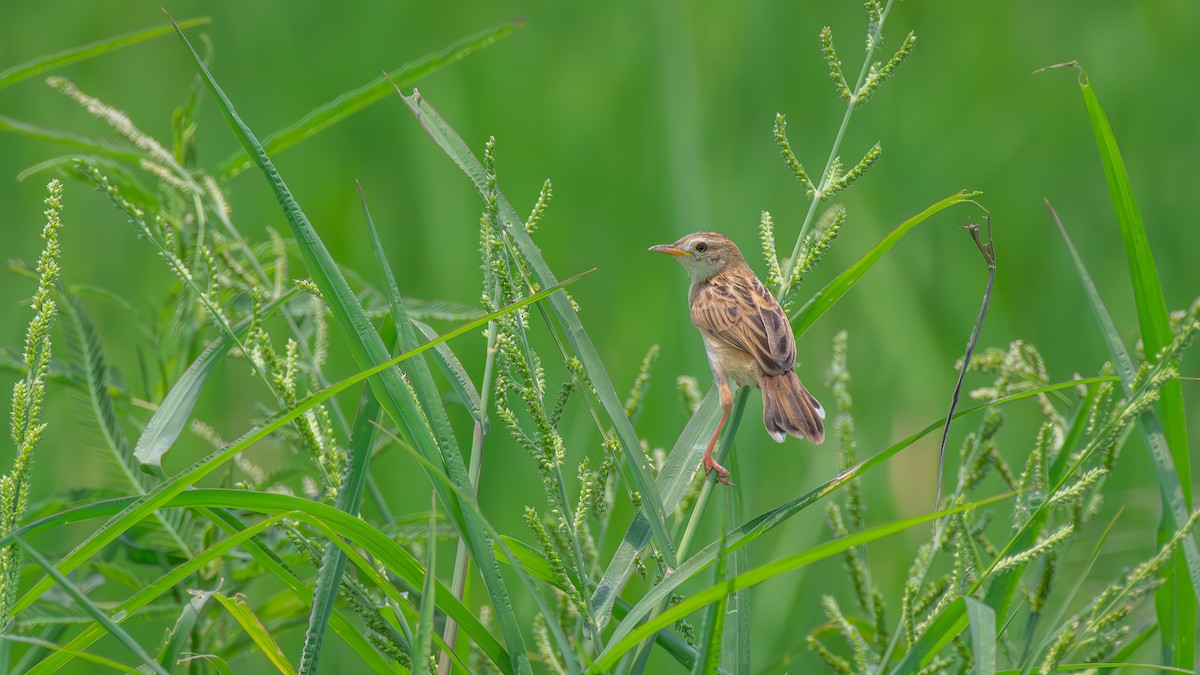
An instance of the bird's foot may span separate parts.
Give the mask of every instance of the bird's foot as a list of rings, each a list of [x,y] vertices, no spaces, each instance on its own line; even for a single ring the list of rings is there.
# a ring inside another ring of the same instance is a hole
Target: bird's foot
[[[730,472],[708,454],[704,459],[703,465],[706,477],[712,472],[715,471],[717,475],[715,481],[728,486],[736,485],[728,480]]]

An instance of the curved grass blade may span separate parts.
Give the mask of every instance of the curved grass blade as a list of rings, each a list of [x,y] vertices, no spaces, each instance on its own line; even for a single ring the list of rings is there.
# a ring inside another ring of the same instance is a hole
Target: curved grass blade
[[[193,597],[184,607],[174,626],[170,631],[158,655],[158,663],[166,669],[172,669],[177,663],[191,636],[192,631],[199,617],[216,591],[188,590]]]
[[[589,673],[603,672],[612,667],[620,656],[646,638],[696,610],[718,601],[733,591],[763,583],[780,575],[845,551],[849,548],[863,545],[933,520],[996,502],[1012,496],[1008,493],[924,515],[901,520],[850,534],[818,545],[806,550],[758,567],[694,594],[646,622],[630,627],[630,617],[617,626],[609,644],[597,657],[589,669]]]
[[[364,108],[386,97],[391,89],[386,77],[380,76],[361,86],[344,93],[310,112],[293,124],[264,138],[262,144],[268,155],[274,155],[305,140]],[[407,86],[445,66],[455,63],[493,44],[524,25],[523,20],[515,20],[460,39],[437,52],[422,57],[388,73],[392,80]],[[217,173],[223,178],[232,177],[252,167],[253,163],[247,150],[237,152],[223,162]]]
[[[153,28],[121,35],[111,38],[36,58],[0,72],[0,90],[23,80],[57,68],[88,59],[128,46],[172,33],[172,25],[162,25]],[[211,19],[207,17],[179,21],[179,28],[186,29],[210,23]]]
[[[123,148],[112,143],[67,131],[48,129],[0,115],[0,131],[4,131],[16,133],[35,139],[64,145],[85,151],[127,161],[136,162],[146,156],[143,152],[133,149]]]
[[[169,675],[137,642],[102,610],[89,600],[86,595],[59,571],[35,549],[18,537],[14,540],[23,548],[25,552],[36,564],[44,569],[54,580],[78,605],[86,610],[111,635],[123,644],[152,671],[161,675]]]
[[[70,650],[47,640],[20,635],[4,633],[0,635],[0,640],[30,644],[34,647],[53,652],[68,652],[72,657],[87,661],[96,665],[105,667],[132,675],[144,675],[141,671],[107,658],[86,652]]]
[[[790,319],[797,338],[802,335],[827,311],[838,301],[910,230],[931,216],[949,207],[969,201],[982,192],[969,192],[964,190],[938,201],[917,214],[904,221],[857,261],[810,298]]]
[[[108,385],[108,366],[102,350],[99,333],[83,303],[64,289],[64,307],[71,321],[67,333],[71,337],[70,342],[77,352],[85,384],[84,393],[101,435],[120,469],[129,481],[131,488],[140,494],[153,488],[154,482],[141,467],[130,447],[127,437],[116,416]],[[157,511],[155,517],[174,544],[184,556],[191,557],[192,551],[186,533],[188,523],[183,514],[168,515]]]
[[[663,499],[655,483],[638,438],[595,347],[583,327],[569,299],[564,295],[555,295],[549,302],[568,341],[580,360],[624,450],[614,463],[620,469],[623,479],[640,494],[642,501],[641,511],[645,513],[656,543],[668,566],[673,567],[677,564],[673,543],[667,527]],[[472,181],[480,195],[487,195],[488,187],[483,166],[458,135],[430,104],[415,92],[412,97],[404,96],[397,86],[397,92],[432,138]],[[522,219],[503,194],[498,194],[500,218],[512,240],[530,265],[530,271],[538,284],[544,287],[558,283],[556,278],[524,228]]]
[[[714,387],[708,393],[681,433],[666,460],[657,480],[664,508],[673,513],[686,493],[699,464],[703,450],[715,427],[720,409]],[[636,557],[653,538],[650,521],[640,510],[635,516],[596,587],[592,598],[598,626],[602,629],[606,625],[621,588],[632,574]]]
[[[967,596],[963,598],[970,626],[976,675],[995,675],[996,663],[996,615],[994,610],[976,598]]]
[[[252,131],[238,116],[232,104],[181,31],[176,31],[192,56],[194,63],[242,146],[256,163],[268,181],[289,223],[306,266],[347,338],[352,356],[361,368],[387,361],[387,349],[328,251]],[[386,370],[370,383],[384,409],[402,428],[423,457],[434,467],[444,466],[454,485],[463,490],[469,490],[470,482],[462,456],[457,450],[440,406],[425,409],[432,413],[433,430],[400,374],[392,370]],[[531,667],[506,587],[481,520],[473,513],[463,511],[454,493],[435,480],[434,485],[450,518],[460,530],[477,564],[491,599],[506,645],[519,673],[531,673]],[[423,360],[418,360],[413,367],[422,372]],[[399,338],[406,339],[403,330],[411,327],[402,325]]]
[[[731,594],[728,601],[727,617],[723,640],[721,665],[727,670],[738,675],[750,675],[752,671],[750,592],[745,588]],[[742,490],[736,488],[732,490],[723,491],[726,522],[743,522],[744,512]],[[749,563],[747,553],[744,547],[729,555],[730,575],[736,577],[748,569]],[[728,456],[731,471],[738,476],[737,455],[731,452]]]
[[[240,598],[233,598],[217,592],[214,597],[234,618],[272,664],[284,675],[294,675],[296,671],[288,661],[272,635],[261,622],[250,607]]]
[[[475,422],[484,425],[484,434],[488,432],[486,418],[482,415],[480,396],[464,367],[448,345],[442,344],[436,348],[434,353],[435,359],[454,389],[463,405],[471,415]],[[439,335],[432,327],[412,317],[410,312],[410,323],[427,339],[434,339]]]
[[[748,521],[726,534],[728,550],[734,551],[756,539],[853,479],[878,466],[888,459],[943,425],[945,420],[941,418],[919,431],[849,468],[820,486]],[[713,543],[691,556],[642,598],[631,610],[622,624],[639,621],[683,583],[708,566],[715,558],[717,545]],[[1066,381],[1021,392],[956,412],[955,419],[998,405],[1004,405],[1036,395],[1101,381],[1110,381],[1116,378],[1106,377]]]
[[[200,460],[183,472],[157,486],[145,495],[135,500],[126,500],[122,510],[68,554],[59,564],[59,569],[65,573],[73,570],[129,529],[210,473],[239,453],[332,396],[444,341],[471,331],[500,316],[508,314],[554,293],[575,280],[577,276],[467,324],[421,346],[343,380],[309,396],[261,423],[238,440]],[[44,578],[27,592],[14,608],[14,614],[26,608],[40,597],[53,583]],[[23,528],[0,538],[0,546],[11,541],[13,537],[29,531]]]
[[[226,332],[212,342],[195,360],[171,388],[138,438],[133,454],[145,469],[158,475],[163,475],[162,458],[175,442],[187,423],[207,378],[238,339],[244,339],[253,322],[253,318],[247,318],[232,328],[232,333]],[[260,319],[270,317],[300,291],[296,288],[292,288],[262,307]]]
[[[1115,136],[1086,73],[1080,69],[1080,89],[1086,105],[1129,262],[1133,291],[1145,352],[1149,363],[1157,361],[1159,351],[1171,342],[1172,338],[1164,295],[1143,222]],[[1161,483],[1164,502],[1169,504],[1175,524],[1169,523],[1165,513],[1160,522],[1157,544],[1162,546],[1180,525],[1179,512],[1190,513],[1193,505],[1189,448],[1182,388],[1179,382],[1168,382],[1160,392],[1161,400],[1155,407],[1161,416],[1163,429],[1158,432],[1168,448],[1173,465],[1169,483]],[[1165,574],[1165,583],[1155,594],[1155,603],[1163,636],[1165,660],[1186,668],[1195,668],[1197,600],[1179,588],[1179,574],[1185,567],[1191,575],[1195,593],[1200,594],[1200,579],[1195,568],[1200,562],[1185,549],[1183,555],[1177,553],[1174,559],[1175,574]],[[1195,553],[1194,541],[1191,553]]]
[[[325,629],[335,603],[347,562],[345,555],[342,550],[331,542],[325,546],[314,590],[308,625],[302,650],[299,669],[300,673],[315,673]],[[339,489],[335,503],[335,507],[351,515],[357,515],[361,506],[377,429],[376,422],[381,410],[379,403],[367,386],[362,394],[350,442],[350,464],[344,483]]]
[[[1064,620],[1068,608],[1072,606],[1075,597],[1086,581],[1106,542],[1123,510],[1123,507],[1110,521],[1108,525],[1096,542],[1085,564],[1074,573],[1075,580],[1066,596],[1062,600],[1053,621],[1048,625],[1055,626],[1065,625]],[[1049,631],[1031,650],[1026,646],[1028,656],[1024,667],[1019,671],[1021,675],[1030,675],[1043,653],[1050,645],[1055,636],[1054,631]]]
[[[1174,570],[1191,579],[1192,593],[1185,593],[1180,586],[1184,582],[1174,574],[1167,574],[1163,594],[1155,593],[1155,603],[1163,638],[1164,657],[1182,667],[1191,667],[1194,658],[1196,606],[1200,601],[1200,552],[1192,535],[1183,541],[1182,551],[1175,554]],[[1173,385],[1180,395],[1178,403],[1182,407],[1182,391],[1177,380],[1165,384],[1160,393],[1163,397],[1162,406],[1149,409],[1137,420],[1155,465],[1164,507],[1158,534],[1158,546],[1162,545],[1187,521],[1190,511],[1190,487],[1183,482],[1190,475],[1185,442],[1183,467],[1176,463],[1176,446],[1171,444],[1160,422],[1156,409],[1171,415],[1174,406],[1165,397],[1167,387]],[[1123,392],[1132,392],[1136,376],[1134,364],[1106,307],[1083,261],[1052,206],[1045,202],[1065,242],[1092,309],[1106,341],[1113,364],[1121,378]],[[1143,331],[1143,339],[1148,357],[1152,354],[1149,336]]]

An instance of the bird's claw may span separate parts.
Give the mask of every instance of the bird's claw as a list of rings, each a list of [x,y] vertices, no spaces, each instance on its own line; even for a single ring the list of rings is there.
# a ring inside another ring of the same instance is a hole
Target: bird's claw
[[[730,473],[727,469],[710,457],[706,457],[703,464],[706,477],[715,470],[717,474],[715,482],[729,486],[735,486],[736,484],[728,480]]]

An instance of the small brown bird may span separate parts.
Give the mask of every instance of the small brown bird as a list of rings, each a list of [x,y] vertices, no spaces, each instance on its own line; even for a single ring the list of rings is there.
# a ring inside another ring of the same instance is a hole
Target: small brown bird
[[[652,246],[649,250],[674,255],[691,276],[689,299],[691,321],[701,331],[724,413],[706,450],[703,464],[706,475],[715,469],[718,482],[729,485],[729,471],[713,459],[712,452],[732,409],[731,381],[739,386],[754,385],[762,390],[765,426],[776,442],[782,443],[788,434],[807,438],[815,444],[822,444],[824,411],[819,402],[806,390],[793,370],[796,356],[795,340],[788,319],[777,301],[757,278],[734,243],[727,237],[715,232],[698,232],[683,237],[673,244]]]

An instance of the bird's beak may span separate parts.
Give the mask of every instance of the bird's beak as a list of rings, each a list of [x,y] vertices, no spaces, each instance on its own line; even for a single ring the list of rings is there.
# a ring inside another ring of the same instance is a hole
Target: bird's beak
[[[648,250],[654,252],[658,252],[676,256],[692,257],[693,254],[672,244],[651,246]]]

